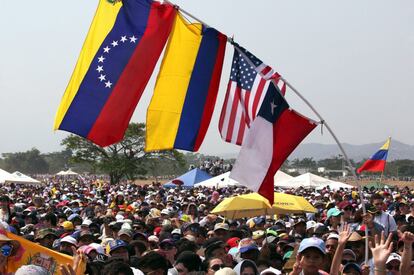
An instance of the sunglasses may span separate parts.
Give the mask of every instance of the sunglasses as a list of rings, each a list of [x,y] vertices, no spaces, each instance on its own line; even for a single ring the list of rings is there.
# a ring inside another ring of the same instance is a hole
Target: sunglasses
[[[211,269],[215,271],[217,271],[226,267],[224,264],[216,264],[212,266]]]
[[[4,244],[4,245],[0,247],[1,254],[5,257],[7,257],[11,255],[13,248],[12,246],[8,244]]]

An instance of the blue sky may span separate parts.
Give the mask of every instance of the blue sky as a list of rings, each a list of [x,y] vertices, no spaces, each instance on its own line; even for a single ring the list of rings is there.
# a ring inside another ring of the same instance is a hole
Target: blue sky
[[[278,71],[312,103],[334,130],[341,141],[356,144],[385,141],[388,136],[409,144],[413,144],[414,90],[414,2],[407,0],[330,1],[326,0],[266,1],[221,1],[215,0],[205,1],[193,0],[189,1],[176,1],[176,3],[217,29],[230,36],[234,36],[235,40]],[[60,141],[67,133],[52,131],[54,116],[77,59],[98,2],[97,0],[82,0],[60,1],[45,0],[43,1],[1,1],[0,6],[0,23],[2,27],[0,50],[0,124],[2,130],[0,136],[0,153],[26,150],[35,147],[44,152],[60,150]],[[201,152],[211,154],[235,153],[239,148],[221,141],[218,130],[218,120],[229,75],[232,50],[228,45],[219,94],[214,115]],[[146,111],[154,85],[156,70],[133,116],[133,121],[144,122]],[[288,91],[287,99],[292,107],[314,119],[315,115],[294,95]],[[335,143],[325,130],[323,136],[317,128],[304,142]]]

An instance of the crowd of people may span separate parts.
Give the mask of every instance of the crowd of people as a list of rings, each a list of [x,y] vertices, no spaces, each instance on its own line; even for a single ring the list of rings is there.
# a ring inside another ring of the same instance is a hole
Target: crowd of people
[[[85,178],[81,180],[70,180],[50,178],[42,185],[29,187],[25,185],[2,185],[0,191],[0,274],[6,274],[5,268],[8,261],[12,261],[19,243],[7,237],[4,230],[48,248],[86,261],[85,274],[148,274],[152,275],[165,274],[177,275],[194,274],[238,274],[245,275],[268,274],[353,274],[414,274],[414,192],[407,188],[399,189],[363,190],[364,198],[360,197],[356,189],[335,191],[325,188],[320,190],[296,189],[282,192],[303,196],[317,209],[317,213],[249,217],[233,220],[211,214],[211,210],[225,198],[250,192],[242,187],[230,187],[219,189],[198,188],[188,189],[173,188],[167,190],[159,184],[142,186],[126,183],[111,186],[104,181]],[[15,274],[46,274],[42,267],[31,265],[20,266]],[[72,267],[62,267],[62,274],[76,274]],[[366,214],[363,214],[362,199],[366,205]]]

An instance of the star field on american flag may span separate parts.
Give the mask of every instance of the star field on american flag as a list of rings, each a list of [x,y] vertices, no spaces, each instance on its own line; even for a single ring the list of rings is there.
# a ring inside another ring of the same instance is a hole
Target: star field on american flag
[[[243,57],[240,53],[234,55],[233,61],[230,78],[233,81],[237,82],[237,85],[246,90],[251,90],[252,86],[257,74],[254,67],[250,66],[249,64]],[[259,64],[255,63],[257,65],[261,64],[261,61],[256,58],[258,63]],[[251,61],[256,62],[256,59]]]

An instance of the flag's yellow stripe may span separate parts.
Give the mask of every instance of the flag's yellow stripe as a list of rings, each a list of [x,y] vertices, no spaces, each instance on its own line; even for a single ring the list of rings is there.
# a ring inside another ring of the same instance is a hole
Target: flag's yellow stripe
[[[55,117],[54,130],[58,129],[79,88],[82,81],[96,53],[104,40],[114,25],[118,12],[122,5],[120,1],[115,4],[111,4],[106,0],[100,0],[99,4],[82,49],[75,68],[69,83],[63,96],[58,110]]]
[[[390,138],[388,138],[386,142],[380,149],[381,150],[388,150],[390,145]]]
[[[181,114],[192,72],[200,45],[202,37],[201,32],[202,24],[189,24],[179,15],[177,15],[172,33],[171,34],[157,79],[153,96],[147,111],[146,151],[152,151],[162,149],[172,149],[174,144],[180,121]]]

